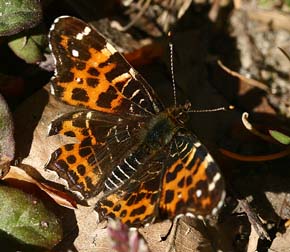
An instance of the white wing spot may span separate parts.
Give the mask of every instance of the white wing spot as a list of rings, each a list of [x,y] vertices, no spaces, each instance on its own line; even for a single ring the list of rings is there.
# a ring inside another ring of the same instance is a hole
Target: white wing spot
[[[197,142],[194,144],[196,148],[199,148],[201,145],[201,143],[199,142]]]
[[[50,91],[52,95],[55,95],[55,90],[53,86],[54,85],[50,85]]]
[[[225,191],[223,191],[223,193],[221,197],[221,199],[218,204],[217,207],[219,209],[223,206],[225,197],[226,195]]]
[[[218,172],[217,172],[213,179],[214,182],[216,182],[221,178],[221,174]]]
[[[109,177],[108,180],[113,186],[117,188],[118,187]]]
[[[50,28],[50,31],[53,31],[55,28],[55,24],[56,24],[61,20],[59,19],[69,18],[69,16],[64,16],[66,15],[62,16],[61,16],[55,19],[53,23]]]
[[[87,26],[86,26],[84,30],[83,34],[87,36],[91,31],[91,28]]]
[[[130,78],[132,77],[127,73],[125,73],[120,76],[124,76],[123,80],[122,78],[119,78],[120,81],[124,80],[126,77],[127,79],[130,80],[129,78]],[[123,85],[121,92],[124,93],[125,88],[126,88],[129,83],[129,81],[128,81]],[[129,77],[128,79],[127,77]],[[117,83],[117,80],[116,81]]]
[[[129,71],[130,75],[136,80],[136,71],[132,68],[130,68]]]
[[[128,162],[125,158],[124,161],[124,162],[127,166],[128,164],[128,167],[134,171],[136,171],[136,169],[130,164]]]
[[[83,38],[83,33],[78,33],[76,36],[77,41],[78,40],[82,40]]]
[[[129,110],[132,114],[134,111],[133,104],[131,104],[129,108]]]
[[[77,50],[73,49],[72,51],[72,55],[75,57],[79,57],[79,52]]]
[[[117,135],[118,135],[118,131],[116,126],[113,127],[115,131],[114,135],[117,142],[119,143],[120,141]]]
[[[118,51],[114,48],[115,47],[111,45],[111,44],[107,42],[105,46],[107,49],[111,54],[114,54]]]
[[[81,32],[76,35],[76,39],[78,40],[82,40],[84,36],[86,36],[91,32],[91,28],[87,26],[86,26],[84,30],[82,31],[84,32]]]
[[[186,143],[186,144],[180,152],[181,153],[183,153],[188,147],[188,143]],[[190,162],[192,158],[193,157],[191,157]],[[177,146],[180,147],[182,146]],[[191,152],[192,152],[192,151],[191,150]]]
[[[107,182],[105,182],[105,187],[110,190],[112,190],[112,188],[107,185]]]
[[[137,89],[132,95],[129,99],[131,99],[135,97],[140,91],[140,89]]]
[[[218,208],[213,208],[211,214],[214,215],[218,212]]]
[[[202,193],[202,190],[198,189],[196,192],[196,195],[198,198],[201,197]]]
[[[114,172],[113,170],[112,174],[120,183],[124,184],[124,183]]]
[[[121,168],[118,164],[117,168],[128,180],[130,178]]]
[[[209,184],[208,189],[210,191],[214,190],[216,183],[221,177],[221,175],[218,171],[218,174],[217,172],[213,179],[213,181]]]
[[[55,27],[55,22],[51,25],[50,30],[51,31],[53,31]]]
[[[48,127],[47,131],[48,129],[47,134],[48,136],[50,132],[52,127],[52,123],[51,122],[48,126]]]
[[[144,164],[137,159],[137,158],[134,158],[136,163],[139,165]]]
[[[91,119],[92,117],[92,112],[88,112],[86,116],[87,119]]]
[[[208,154],[207,154],[205,158],[205,159],[208,163],[212,163],[213,161],[212,157]],[[209,166],[208,165],[208,167],[209,167]]]
[[[90,124],[89,126],[89,120],[86,120],[85,122],[86,128],[89,128]]]
[[[54,22],[54,23],[58,23],[60,19],[70,18],[70,16],[66,15],[62,15],[64,16],[61,16],[55,19]]]
[[[208,189],[210,191],[214,190],[215,186],[215,182],[213,182],[209,184]]]
[[[79,83],[81,83],[82,79],[78,77],[77,79],[76,77],[76,82]]]
[[[189,212],[184,215],[192,218],[195,218],[196,216],[192,213]]]

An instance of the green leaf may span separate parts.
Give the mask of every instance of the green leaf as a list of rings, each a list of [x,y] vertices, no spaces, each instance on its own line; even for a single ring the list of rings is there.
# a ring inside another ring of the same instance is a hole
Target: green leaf
[[[24,244],[24,243],[18,240],[12,236],[3,231],[0,230],[0,238],[1,250],[7,252],[13,252],[17,251],[26,252],[41,252],[50,251],[48,250],[47,250],[42,247],[35,246],[31,245]]]
[[[57,244],[62,238],[62,229],[58,220],[54,214],[46,209],[43,203],[38,199],[17,189],[5,186],[0,186],[0,229],[21,242],[29,245],[42,247],[45,248],[51,248]]]
[[[35,63],[41,61],[43,57],[43,51],[47,41],[47,36],[42,33],[41,32],[40,27],[36,27],[38,29],[30,30],[30,34],[25,33],[18,34],[17,36],[13,36],[8,44],[9,46],[19,58],[23,59],[27,63]]]
[[[276,140],[281,143],[286,145],[290,144],[290,137],[280,132],[273,130],[269,130],[270,135]]]
[[[285,0],[285,2],[289,7],[290,5],[290,0]]]
[[[9,110],[8,106],[5,101],[2,95],[0,95],[0,166],[2,166],[9,163],[14,157],[15,148],[15,144],[13,134],[13,126],[12,117]]]
[[[25,29],[33,27],[39,23],[42,17],[42,13],[41,8],[40,1],[36,0],[0,0],[0,36],[6,36],[10,35],[15,34]]]

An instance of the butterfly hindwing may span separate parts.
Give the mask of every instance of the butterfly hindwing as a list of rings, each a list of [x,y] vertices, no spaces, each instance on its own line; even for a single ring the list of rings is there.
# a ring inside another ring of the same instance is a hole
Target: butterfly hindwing
[[[219,168],[203,145],[190,133],[178,132],[172,141],[171,147],[169,151],[168,159],[164,163],[164,175],[162,179],[162,190],[160,198],[160,212],[168,218],[173,218],[180,214],[188,214],[193,216],[204,217],[215,213],[220,208],[224,198],[224,183]]]
[[[53,153],[49,162],[46,167],[57,172],[60,176],[66,180],[72,190],[78,191],[86,198],[94,196],[102,190],[104,186],[104,182],[122,157],[126,155],[127,151],[130,150],[135,143],[135,134],[139,127],[143,125],[139,118],[133,119],[133,116],[129,119],[119,117],[115,115],[108,115],[95,111],[90,111],[84,110],[75,112],[68,113],[54,120],[50,125],[49,135],[61,134],[66,136],[75,137],[78,142],[64,145],[59,148]]]
[[[146,171],[141,169],[141,172],[135,174],[131,179],[130,183],[125,184],[117,190],[106,195],[101,199],[98,202],[95,209],[99,214],[100,220],[106,219],[108,217],[121,220],[121,222],[125,223],[131,226],[139,227],[147,223],[152,223],[158,216],[158,206],[160,191],[160,187],[162,167],[161,163],[155,162],[146,165]]]
[[[56,63],[56,72],[55,77],[52,81],[53,87],[52,92],[63,101],[69,104],[83,107],[112,114],[130,114],[145,115],[158,113],[162,108],[162,106],[151,87],[146,82],[115,49],[110,43],[93,28],[77,18],[69,17],[61,17],[56,19],[50,30],[50,44]]]
[[[118,219],[131,226],[139,226],[156,220],[169,219],[173,219],[181,214],[203,218],[215,214],[222,204],[225,196],[224,191],[224,183],[219,169],[205,148],[192,134],[181,131],[174,136],[171,144],[161,152],[154,157],[158,157],[158,161],[152,160],[145,164],[143,170],[141,166],[139,172],[132,176],[130,184],[126,184],[115,191],[104,196],[97,204],[96,209],[100,214],[101,219],[109,217]],[[140,172],[145,172],[145,175]]]

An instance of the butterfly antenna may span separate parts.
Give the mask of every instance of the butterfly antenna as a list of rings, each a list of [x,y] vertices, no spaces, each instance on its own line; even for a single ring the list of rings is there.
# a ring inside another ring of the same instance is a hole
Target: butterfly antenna
[[[213,112],[224,111],[233,110],[236,108],[232,105],[227,106],[229,107],[221,107],[209,109],[191,110],[190,110],[186,112],[195,113],[202,113]]]
[[[170,56],[170,66],[171,76],[173,92],[174,105],[175,107],[177,106],[176,91],[176,85],[174,76],[174,72],[173,55],[173,46],[172,42],[169,42],[169,48],[170,52],[169,50]],[[168,37],[171,37],[171,32],[169,32],[168,35]]]
[[[172,82],[173,94],[174,104],[175,108],[177,106],[176,93],[176,85],[174,76],[174,72],[173,55],[173,45],[170,41],[169,45],[170,53],[170,62],[171,78]]]

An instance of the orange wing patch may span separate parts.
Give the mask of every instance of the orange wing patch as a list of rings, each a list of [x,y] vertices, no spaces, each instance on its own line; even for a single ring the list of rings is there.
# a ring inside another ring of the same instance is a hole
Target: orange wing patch
[[[48,169],[56,171],[60,176],[67,180],[70,186],[75,190],[79,191],[85,197],[91,197],[102,190],[104,186],[103,183],[106,178],[114,168],[114,164],[120,163],[120,159],[134,143],[130,136],[138,126],[137,123],[141,124],[140,120],[136,122],[131,119],[129,123],[125,118],[121,118],[115,115],[106,115],[97,111],[89,111],[86,110],[69,113],[61,116],[54,120],[51,124],[49,135],[60,134],[75,138],[79,143],[64,145],[53,153],[50,161],[47,165]],[[120,149],[114,147],[120,146]]]
[[[76,127],[75,122],[74,118],[73,118],[69,120],[57,121],[58,125],[54,124],[55,125],[51,125],[51,129],[50,130],[49,135],[60,134],[65,135],[71,137],[75,137],[78,141],[83,141],[84,139],[89,137],[92,145],[96,145],[97,143],[97,142],[93,133],[89,127],[89,123],[87,120],[87,124],[86,126],[86,121],[83,121],[83,127],[80,126],[82,125],[77,126]],[[102,144],[103,143],[98,143],[100,144]],[[77,112],[76,115],[78,114]]]
[[[178,154],[176,160],[167,167],[163,176],[161,197],[160,202],[160,208],[162,213],[170,218],[172,218],[179,214],[187,214],[202,217],[212,214],[212,211],[217,211],[218,205],[223,203],[223,197],[224,197],[222,188],[224,187],[223,181],[216,165],[207,151],[199,142],[195,142],[193,138],[184,138],[176,151]]]
[[[91,147],[82,147],[81,144],[67,144],[56,150],[53,154],[47,166],[50,170],[57,170],[59,175],[68,182],[69,186],[72,190],[78,191],[82,191],[83,197],[89,197],[97,193],[101,190],[100,185],[100,180],[102,174],[94,157],[93,151]]]
[[[66,144],[55,151],[52,155],[47,167],[49,169],[57,171],[60,176],[66,180],[72,190],[81,191],[84,197],[88,197],[95,194],[101,190],[100,186],[102,174],[99,163],[96,158],[95,154],[97,149],[101,149],[104,144],[100,141],[97,142],[96,138],[90,127],[88,118],[86,119],[87,112],[82,111],[67,114],[58,118],[52,122],[49,135],[60,134],[76,138],[79,142],[79,143]]]
[[[59,89],[65,90],[61,94],[60,98],[66,103],[77,106],[84,106],[96,110],[109,113],[114,113],[116,107],[121,106],[122,100],[126,98],[120,91],[132,80],[132,76],[128,73],[124,73],[115,77],[115,78],[109,81],[106,75],[111,72],[117,67],[116,63],[110,63],[111,52],[106,47],[99,51],[93,48],[89,48],[90,59],[86,61],[86,64],[80,66],[79,61],[78,50],[73,51],[69,57],[73,63],[70,71],[73,75],[72,80],[69,84],[58,79],[56,80]],[[64,48],[68,48],[68,38],[62,35],[61,38],[62,39],[61,44]]]
[[[158,207],[160,184],[160,172],[155,175],[156,176],[148,177],[144,181],[140,182],[131,183],[125,186],[116,192],[106,196],[98,202],[96,206],[96,210],[100,215],[100,220],[108,217],[115,218],[119,219],[122,223],[128,224],[130,226],[135,226],[137,227],[154,221],[157,216],[158,218]]]
[[[130,115],[136,114],[140,115],[157,114],[163,106],[156,97],[152,88],[146,82],[130,65],[116,49],[101,36],[96,30],[80,20],[75,18],[70,18],[62,17],[57,19],[51,28],[49,36],[51,49],[56,62],[56,69],[52,92],[63,101],[71,105],[80,106],[106,113]],[[67,29],[68,25],[71,28]]]

